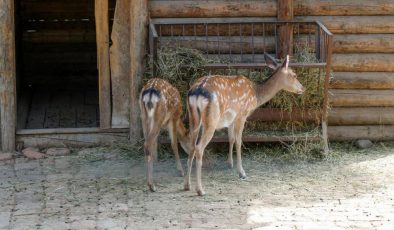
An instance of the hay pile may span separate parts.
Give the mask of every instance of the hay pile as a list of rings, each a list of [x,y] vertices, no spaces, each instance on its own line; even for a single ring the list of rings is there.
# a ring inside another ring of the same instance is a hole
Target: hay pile
[[[208,74],[202,67],[208,63],[215,63],[219,62],[223,63],[223,60],[210,60],[205,57],[203,53],[195,49],[180,47],[164,47],[158,50],[158,58],[155,64],[157,72],[157,76],[166,79],[180,91],[182,98],[186,97],[187,92],[191,85],[196,79]],[[325,74],[318,69],[302,69],[300,68],[295,70],[300,81],[306,88],[304,95],[297,95],[283,91],[279,93],[270,101],[261,107],[268,108],[278,108],[286,111],[290,111],[294,108],[302,109],[309,108],[321,110],[323,102],[324,78]],[[294,135],[301,132],[303,136],[306,132],[316,133],[316,125],[303,122],[258,122],[248,122],[244,132],[251,134],[260,134],[267,131],[281,133],[286,132],[287,134],[291,131]],[[303,48],[296,49],[296,54],[293,61],[296,62],[313,63],[317,62],[315,55],[312,51],[305,48],[305,46],[299,46]],[[264,70],[255,71],[247,70],[237,70],[238,74],[248,76],[251,80],[255,82],[263,80],[269,76],[273,72],[266,67]],[[234,69],[225,72],[235,73]],[[147,75],[145,81],[153,76]],[[223,72],[211,73],[212,74],[223,74]]]

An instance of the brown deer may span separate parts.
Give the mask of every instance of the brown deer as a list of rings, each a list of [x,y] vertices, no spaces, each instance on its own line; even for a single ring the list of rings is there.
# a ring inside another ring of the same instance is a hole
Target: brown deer
[[[187,101],[188,105],[189,123],[189,135],[191,146],[187,163],[188,168],[184,184],[185,190],[190,190],[190,175],[194,156],[196,156],[196,171],[197,183],[196,190],[198,195],[204,195],[201,180],[202,160],[204,151],[207,145],[213,137],[215,130],[227,127],[230,147],[228,161],[230,166],[234,165],[232,157],[234,141],[236,145],[237,159],[237,170],[241,179],[247,178],[245,172],[242,166],[241,149],[242,134],[247,117],[258,107],[271,99],[282,89],[293,93],[300,94],[304,93],[304,88],[297,79],[293,70],[288,67],[289,61],[289,55],[281,66],[269,55],[265,54],[265,59],[267,64],[270,68],[274,69],[274,73],[267,79],[262,82],[256,84],[252,83],[249,79],[243,76],[223,76],[219,75],[202,77],[196,81],[189,91]]]
[[[168,130],[171,141],[171,146],[175,155],[176,161],[176,166],[182,177],[184,174],[181,162],[179,156],[177,138],[178,137],[183,149],[188,153],[189,149],[188,144],[187,131],[183,124],[181,117],[183,112],[181,98],[178,90],[165,80],[157,78],[150,79],[142,89],[140,95],[140,104],[142,125],[144,138],[145,138],[144,147],[145,158],[147,166],[147,183],[150,190],[155,191],[156,189],[153,183],[153,162],[157,157],[157,140],[161,129],[165,128]]]

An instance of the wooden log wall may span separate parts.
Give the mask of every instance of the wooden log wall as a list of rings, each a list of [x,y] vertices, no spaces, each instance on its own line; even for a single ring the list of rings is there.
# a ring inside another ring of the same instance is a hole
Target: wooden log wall
[[[313,0],[293,0],[294,20],[318,20],[324,23],[334,35],[334,41],[332,65],[334,73],[330,86],[331,109],[329,113],[329,136],[331,140],[350,140],[359,138],[382,139],[394,139],[392,133],[394,122],[394,26],[394,1],[384,0],[377,0],[373,1],[367,0],[329,0],[325,1]],[[183,1],[175,0],[150,0],[149,4],[151,18],[168,18],[175,17],[188,18],[211,17],[265,17],[269,19],[278,18],[278,0],[255,1],[251,0],[242,1],[228,0]]]
[[[0,148],[0,152],[11,152],[15,150],[16,115],[16,70],[15,47],[14,8],[14,0],[0,0],[0,109]]]

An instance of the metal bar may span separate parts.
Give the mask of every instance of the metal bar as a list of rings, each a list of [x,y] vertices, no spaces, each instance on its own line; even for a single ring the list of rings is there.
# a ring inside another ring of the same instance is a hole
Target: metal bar
[[[276,18],[272,17],[271,18],[251,17],[233,17],[229,18],[228,17],[224,18],[155,18],[150,21],[155,24],[164,24],[162,25],[168,24],[166,25],[173,24],[206,24],[204,23],[212,24],[221,23],[219,24],[236,23],[248,24],[253,23],[260,23],[285,24],[290,22],[288,21],[284,21],[280,20],[276,21]],[[294,20],[289,23],[317,24],[317,21],[313,20],[304,20],[306,21],[298,20]]]
[[[233,68],[236,69],[241,69],[258,68],[267,67],[267,63],[236,63],[226,64],[220,63],[216,63],[214,64],[207,64],[203,66],[203,68],[210,69]],[[298,68],[324,68],[326,67],[326,63],[322,62],[318,63],[289,63],[290,68],[291,67]]]

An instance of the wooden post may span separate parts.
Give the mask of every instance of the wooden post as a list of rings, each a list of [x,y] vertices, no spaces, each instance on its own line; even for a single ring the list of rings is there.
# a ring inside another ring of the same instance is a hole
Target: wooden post
[[[293,26],[289,24],[284,24],[279,27],[278,42],[278,58],[285,58],[286,55],[292,55],[293,51]],[[293,0],[278,0],[278,20],[281,21],[289,21],[293,20],[294,16],[294,13]]]
[[[1,143],[2,151],[7,152],[15,151],[16,111],[16,80],[15,39],[14,6],[14,0],[0,0],[0,109],[1,131],[0,130],[1,138]]]
[[[133,144],[141,138],[141,127],[139,105],[138,101],[139,99],[139,90],[141,82],[144,72],[144,67],[147,44],[148,26],[148,0],[131,0],[130,9],[130,107],[130,138]]]
[[[130,41],[130,11],[130,0],[117,0],[116,3],[114,18],[111,36],[112,44],[110,50],[111,83],[112,91],[112,117],[111,128],[129,128],[130,94],[129,92],[130,88],[130,49],[129,45]]]
[[[109,49],[109,29],[108,6],[108,0],[95,0],[95,9],[96,31],[97,53],[98,66],[99,78],[99,97],[100,119],[100,128],[107,129],[111,127],[111,106],[110,71],[110,64],[109,60],[110,56]]]

